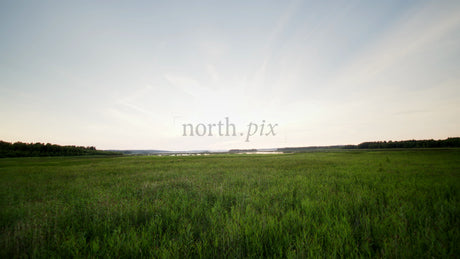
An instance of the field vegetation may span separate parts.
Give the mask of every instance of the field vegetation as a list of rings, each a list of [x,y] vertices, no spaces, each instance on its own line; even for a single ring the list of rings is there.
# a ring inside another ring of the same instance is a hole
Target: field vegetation
[[[292,258],[319,257],[357,257],[424,258],[455,257],[460,254],[460,208],[459,204],[460,176],[460,149],[431,149],[427,150],[386,150],[372,151],[354,150],[271,155],[219,155],[179,157],[167,156],[0,158],[0,258],[23,257],[201,257],[205,258],[278,257]]]

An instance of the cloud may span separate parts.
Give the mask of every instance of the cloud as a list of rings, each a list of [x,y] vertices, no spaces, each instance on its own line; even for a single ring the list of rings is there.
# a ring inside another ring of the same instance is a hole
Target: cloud
[[[264,46],[262,46],[265,53],[262,61],[260,65],[252,77],[251,81],[248,85],[257,89],[261,89],[264,85],[266,77],[266,73],[268,65],[271,61],[274,50],[274,46],[276,41],[280,39],[283,32],[288,25],[292,16],[294,15],[297,10],[297,8],[301,2],[300,0],[295,0],[290,2],[286,9],[282,12],[270,34]]]
[[[214,65],[210,64],[209,63],[206,67],[207,72],[210,77],[214,83],[218,83],[220,78],[220,77]]]
[[[379,41],[373,46],[369,47],[365,50],[353,61],[345,66],[340,74],[339,74],[332,80],[331,85],[339,87],[345,86],[352,88],[367,85],[372,85],[372,81],[380,78],[388,70],[396,67],[408,57],[412,55],[417,55],[422,56],[425,52],[432,51],[432,48],[446,37],[455,37],[458,41],[460,21],[458,4],[451,9],[447,8],[441,3],[436,2],[423,6],[414,12],[410,12],[385,33],[381,36]],[[415,66],[425,65],[431,61],[427,60],[427,62],[420,64],[413,63],[409,65]]]
[[[198,98],[202,97],[204,95],[208,95],[209,93],[209,89],[207,89],[201,85],[198,81],[194,79],[189,77],[171,74],[165,74],[164,77],[170,84],[178,89],[182,92],[193,97]]]

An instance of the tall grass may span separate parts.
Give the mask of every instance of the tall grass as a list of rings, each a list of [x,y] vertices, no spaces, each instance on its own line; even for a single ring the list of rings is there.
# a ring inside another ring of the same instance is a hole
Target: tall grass
[[[459,255],[460,233],[459,205],[460,149],[447,150],[318,152],[299,154],[271,155],[220,155],[197,157],[156,157],[152,156],[104,158],[21,158],[0,160],[0,257],[200,257],[281,257],[294,258],[317,257],[454,257]]]

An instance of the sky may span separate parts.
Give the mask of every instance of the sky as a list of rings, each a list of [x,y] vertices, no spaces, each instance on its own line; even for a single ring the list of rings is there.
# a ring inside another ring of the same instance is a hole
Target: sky
[[[460,1],[134,1],[0,1],[0,140],[11,142],[35,142],[95,147],[101,149],[218,150],[241,148],[268,148],[347,144],[358,144],[365,141],[423,139],[441,139],[460,136]]]

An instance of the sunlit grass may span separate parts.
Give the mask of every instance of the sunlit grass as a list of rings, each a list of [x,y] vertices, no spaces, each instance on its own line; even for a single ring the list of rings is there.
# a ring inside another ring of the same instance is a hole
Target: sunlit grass
[[[59,256],[162,257],[328,257],[332,256],[349,257],[452,257],[459,254],[459,230],[460,150],[448,150],[319,152],[299,154],[273,155],[220,155],[197,157],[156,157],[152,156],[104,158],[24,158],[0,160],[0,257],[36,256],[41,257]]]

